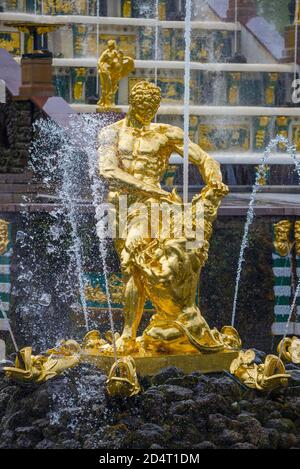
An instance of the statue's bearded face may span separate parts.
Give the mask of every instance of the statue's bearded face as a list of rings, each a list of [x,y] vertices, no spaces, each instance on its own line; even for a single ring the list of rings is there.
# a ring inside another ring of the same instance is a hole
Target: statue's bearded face
[[[131,92],[130,99],[131,111],[134,115],[135,119],[142,123],[144,125],[149,125],[155,116],[160,105],[161,99],[161,92],[159,88],[155,85],[149,82],[143,81],[134,86]]]
[[[134,110],[135,118],[145,125],[149,125],[152,121],[154,118],[159,107],[159,103],[156,107],[151,103],[146,103],[139,105],[139,104],[134,107]]]

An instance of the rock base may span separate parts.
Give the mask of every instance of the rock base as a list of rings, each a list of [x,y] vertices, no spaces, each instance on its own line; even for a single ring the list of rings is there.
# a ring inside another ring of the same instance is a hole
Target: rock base
[[[0,448],[67,449],[195,449],[281,449],[300,448],[300,380],[291,380],[290,388],[278,390],[267,396],[243,388],[225,374],[207,375],[197,372],[186,374],[174,367],[165,368],[151,378],[142,378],[143,393],[133,398],[119,400],[108,397],[105,392],[105,376],[96,368],[90,365],[83,365],[39,386],[19,386],[0,375]]]

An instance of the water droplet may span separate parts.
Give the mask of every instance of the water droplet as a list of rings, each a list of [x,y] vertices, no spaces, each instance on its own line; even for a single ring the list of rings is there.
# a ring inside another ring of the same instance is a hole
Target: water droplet
[[[38,301],[41,306],[45,306],[46,307],[50,305],[51,304],[52,296],[50,294],[44,293],[43,293],[40,298],[39,301]]]
[[[22,231],[17,231],[16,236],[16,241],[18,242],[23,241],[26,237],[26,233]]]
[[[28,272],[25,272],[19,275],[17,279],[20,281],[30,281],[32,279],[33,275],[34,274],[30,271],[26,271]]]

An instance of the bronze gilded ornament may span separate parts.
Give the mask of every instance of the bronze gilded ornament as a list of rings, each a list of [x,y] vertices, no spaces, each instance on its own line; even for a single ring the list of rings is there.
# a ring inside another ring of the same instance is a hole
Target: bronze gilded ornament
[[[132,357],[129,356],[125,357],[119,358],[117,362],[113,365],[110,371],[106,382],[106,386],[107,392],[110,396],[119,397],[132,397],[140,393],[141,389],[138,381],[135,363]]]
[[[9,223],[6,221],[2,219],[0,219],[0,255],[3,255],[7,250],[7,249],[9,242]]]
[[[117,47],[116,41],[112,40],[108,40],[108,47],[102,54],[99,59],[97,67],[100,79],[101,87],[101,97],[97,104],[97,111],[100,112],[107,110],[113,110],[115,106],[115,98],[118,88],[120,80],[130,74],[135,69],[134,61],[131,57],[125,56],[123,51]]]
[[[55,377],[68,369],[78,365],[80,358],[80,346],[75,340],[70,340],[66,341],[63,341],[58,348],[47,351],[45,354],[36,356],[32,355],[32,347],[26,347],[20,350],[15,361],[15,367],[8,367],[4,368],[6,375],[12,379],[17,381],[28,382],[43,383],[50,379]]]
[[[283,359],[288,362],[291,362],[297,365],[300,365],[300,341],[299,337],[293,336],[295,337],[288,337],[282,340],[279,344],[277,349],[278,353],[282,355]]]
[[[231,374],[238,378],[243,384],[249,388],[258,390],[260,391],[269,392],[276,388],[283,386],[287,386],[290,375],[286,373],[284,365],[280,358],[274,355],[267,355],[264,364],[257,365],[254,361],[256,357],[254,350],[248,350],[246,351],[240,351],[239,356],[231,363],[230,370]]]
[[[289,220],[283,220],[274,225],[274,247],[277,254],[285,258],[291,251],[293,244],[291,240],[291,234],[292,222]]]

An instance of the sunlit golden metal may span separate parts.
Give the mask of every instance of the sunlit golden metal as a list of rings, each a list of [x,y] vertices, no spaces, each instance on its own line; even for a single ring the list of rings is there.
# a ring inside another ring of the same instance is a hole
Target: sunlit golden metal
[[[300,221],[296,221],[295,224],[294,237],[295,235],[295,245],[296,255],[299,256],[300,256]]]
[[[0,255],[2,255],[6,252],[9,242],[9,233],[8,229],[9,223],[6,221],[2,219],[0,219]]]
[[[274,225],[274,247],[278,255],[285,257],[289,254],[292,248],[292,243],[290,238],[291,234],[292,222],[289,220],[283,220]]]
[[[202,353],[217,352],[226,349],[239,349],[241,345],[238,333],[232,328],[228,327],[223,331],[211,330],[197,307],[195,299],[201,270],[208,257],[209,241],[212,234],[212,223],[216,217],[222,199],[228,192],[227,186],[223,184],[219,164],[195,143],[189,142],[189,158],[197,167],[207,186],[193,200],[192,222],[194,227],[196,220],[196,204],[201,200],[204,211],[204,240],[193,248],[187,248],[188,237],[163,236],[161,232],[161,222],[152,218],[151,223],[158,222],[158,232],[155,238],[147,238],[140,232],[148,229],[148,219],[142,231],[140,213],[135,208],[137,203],[142,203],[150,214],[153,203],[160,205],[167,204],[172,208],[183,207],[181,199],[175,190],[170,193],[161,189],[160,182],[164,173],[167,169],[171,153],[176,152],[183,157],[184,137],[182,129],[166,124],[151,124],[162,100],[159,87],[142,80],[132,88],[130,96],[130,107],[126,118],[103,129],[99,135],[100,175],[109,182],[109,199],[118,214],[120,196],[127,195],[129,217],[122,221],[125,235],[116,239],[115,246],[120,258],[124,285],[124,292],[123,296],[125,325],[121,336],[117,341],[118,354],[149,355],[171,353]],[[144,310],[145,298],[150,299],[156,311],[143,335],[137,338],[137,332]],[[103,353],[112,353],[111,346],[103,347]],[[173,229],[176,224],[175,216],[172,220]]]
[[[230,372],[242,382],[243,384],[252,389],[268,392],[278,387],[287,385],[290,375],[285,372],[285,367],[282,361],[277,356],[271,355],[267,355],[264,364],[258,365],[254,363],[255,357],[255,352],[251,349],[246,351],[240,351],[239,356],[232,363],[230,367]]]
[[[124,303],[124,328],[122,334],[107,332],[103,339],[98,331],[91,331],[85,336],[81,348],[74,340],[63,343],[60,348],[48,351],[45,356],[32,357],[30,348],[24,349],[16,362],[16,368],[6,368],[6,374],[20,380],[42,382],[83,361],[93,362],[106,372],[110,370],[107,382],[107,390],[110,395],[132,396],[140,392],[135,363],[139,363],[140,374],[152,374],[162,367],[170,365],[182,366],[188,372],[198,368],[208,372],[226,370],[241,348],[241,341],[236,330],[228,325],[220,330],[209,328],[196,303],[196,295],[201,270],[207,260],[213,224],[223,197],[228,194],[228,187],[223,183],[219,164],[196,144],[189,141],[189,160],[196,165],[206,185],[202,191],[193,198],[188,222],[195,228],[199,219],[198,205],[201,201],[203,226],[203,235],[201,239],[193,239],[186,232],[186,223],[181,223],[184,229],[179,236],[175,235],[178,222],[183,220],[183,203],[175,189],[170,193],[161,188],[160,181],[168,168],[170,155],[175,152],[182,156],[184,152],[184,135],[182,129],[165,124],[151,123],[161,103],[161,90],[153,84],[143,81],[133,87],[130,96],[130,107],[126,118],[101,130],[99,134],[99,164],[101,176],[108,181],[109,189],[108,200],[118,215],[120,197],[127,195],[128,211],[122,220],[122,229],[116,218],[119,235],[115,241],[115,246],[120,259],[124,288],[122,293],[117,289],[118,299]],[[172,213],[170,220],[170,233],[164,233],[160,213],[150,220],[157,225],[156,236],[144,235],[145,223],[149,229],[147,216],[141,218],[137,204],[143,204],[149,216],[153,204],[180,209],[178,213]],[[150,299],[156,312],[138,338],[137,333],[144,311],[146,299]],[[94,287],[88,287],[85,292],[90,299],[102,299],[102,291]],[[118,357],[114,364],[113,342],[115,343]]]
[[[101,112],[102,110],[113,109],[115,105],[115,98],[120,80],[129,74],[134,70],[134,61],[131,57],[125,56],[123,51],[117,48],[116,42],[113,39],[108,42],[108,47],[101,55],[98,62],[98,69],[101,85],[101,97],[97,104],[98,106],[97,111]]]
[[[288,337],[282,340],[279,344],[277,349],[278,353],[282,355],[283,359],[289,362],[291,362],[295,364],[300,365],[300,338],[294,336],[293,338]]]
[[[72,340],[63,341],[58,348],[47,351],[45,354],[36,356],[32,355],[32,348],[28,347],[21,349],[15,361],[15,367],[8,367],[4,368],[6,376],[17,381],[32,382],[41,383],[55,377],[64,371],[77,365],[80,360],[80,346],[76,341]]]
[[[110,396],[119,397],[131,397],[138,394],[141,390],[138,380],[137,376],[135,363],[132,357],[129,356],[118,359],[117,363],[114,363],[111,369],[106,382],[106,387],[107,391]]]

